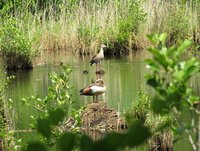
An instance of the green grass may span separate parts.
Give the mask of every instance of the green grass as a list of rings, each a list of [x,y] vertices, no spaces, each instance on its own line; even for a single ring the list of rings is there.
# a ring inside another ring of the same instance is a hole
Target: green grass
[[[0,28],[4,31],[10,28],[4,23],[8,18],[12,21],[15,20],[15,25],[11,24],[15,29],[14,33],[18,33],[19,37],[15,36],[13,41],[7,43],[7,41],[10,37],[5,38],[5,32],[0,32],[0,37],[1,51],[11,51],[12,47],[20,49],[12,49],[17,52],[22,51],[25,56],[29,61],[23,61],[31,67],[34,54],[40,50],[58,51],[64,49],[70,52],[83,54],[94,53],[99,49],[99,45],[103,43],[107,44],[111,49],[117,49],[116,44],[121,46],[120,48],[131,50],[132,49],[142,49],[149,45],[149,43],[146,39],[146,35],[153,32],[158,33],[164,32],[169,34],[168,44],[170,45],[177,42],[180,39],[190,39],[194,41],[196,45],[194,48],[199,49],[200,39],[199,35],[200,29],[199,27],[200,23],[199,11],[200,7],[200,2],[196,1],[187,3],[183,1],[167,1],[159,0],[155,1],[139,0],[135,1],[129,0],[106,0],[98,1],[90,0],[86,2],[80,0],[60,1],[62,0],[44,1],[42,4],[41,1],[32,0],[26,1],[28,2],[18,0],[13,3],[0,4],[1,8],[0,13],[1,19]],[[7,49],[6,44],[10,44]],[[28,53],[24,53],[25,50]],[[15,55],[14,58],[18,58]]]

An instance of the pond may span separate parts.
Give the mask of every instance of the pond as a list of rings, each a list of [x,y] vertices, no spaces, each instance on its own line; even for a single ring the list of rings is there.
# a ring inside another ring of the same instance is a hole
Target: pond
[[[15,75],[16,77],[13,81],[9,86],[8,92],[8,96],[14,101],[15,116],[15,130],[19,132],[16,133],[17,138],[22,138],[23,143],[32,140],[37,140],[39,136],[32,132],[28,132],[25,130],[29,130],[31,121],[30,116],[37,111],[29,106],[23,106],[21,98],[25,98],[33,95],[37,95],[43,98],[47,93],[49,79],[48,75],[54,71],[57,73],[61,72],[62,68],[61,64],[68,64],[72,68],[72,72],[70,76],[70,82],[73,87],[72,90],[72,99],[74,103],[77,108],[93,101],[93,97],[83,96],[79,96],[79,90],[97,79],[97,75],[95,73],[96,68],[95,65],[90,66],[89,62],[92,56],[86,56],[82,57],[74,55],[67,54],[66,52],[44,52],[36,61],[36,65],[33,70],[25,71],[12,71],[8,72],[8,75]],[[105,74],[101,76],[105,83],[107,88],[106,93],[101,96],[99,100],[107,102],[110,107],[115,109],[122,114],[136,101],[138,97],[138,93],[141,91],[148,92],[154,92],[146,85],[145,74],[149,72],[145,66],[144,59],[150,56],[146,51],[138,51],[128,56],[119,58],[106,59],[102,61],[101,67],[105,72]],[[186,138],[185,140],[182,140],[175,144],[175,150],[187,151],[192,150],[190,145]],[[199,85],[200,80],[199,76],[192,79],[191,85],[196,93],[199,95],[200,94]],[[88,73],[84,74],[84,70],[88,71]]]

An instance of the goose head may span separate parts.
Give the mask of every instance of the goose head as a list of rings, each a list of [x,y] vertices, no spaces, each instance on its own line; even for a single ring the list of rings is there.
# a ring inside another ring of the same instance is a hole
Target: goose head
[[[101,44],[101,48],[103,49],[107,47],[106,46],[105,44]]]
[[[104,81],[101,79],[99,79],[95,81],[95,83],[101,86],[104,86]]]

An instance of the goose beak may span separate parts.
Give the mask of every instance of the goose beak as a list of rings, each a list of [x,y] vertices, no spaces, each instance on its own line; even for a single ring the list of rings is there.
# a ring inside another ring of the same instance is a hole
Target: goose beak
[[[106,45],[105,44],[101,44],[102,49],[103,48],[106,48]]]

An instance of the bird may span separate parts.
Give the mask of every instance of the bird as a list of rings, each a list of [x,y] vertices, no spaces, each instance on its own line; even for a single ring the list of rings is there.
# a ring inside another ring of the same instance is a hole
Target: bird
[[[94,64],[95,62],[96,66],[99,65],[99,70],[100,68],[100,63],[102,59],[103,61],[104,55],[104,48],[105,48],[107,47],[103,44],[101,44],[101,47],[99,52],[94,56],[92,58],[90,62],[90,65]]]
[[[103,80],[101,79],[97,79],[94,83],[80,90],[80,95],[92,96],[96,96],[96,101],[98,101],[98,97],[97,96],[102,94],[106,91],[106,87]]]

